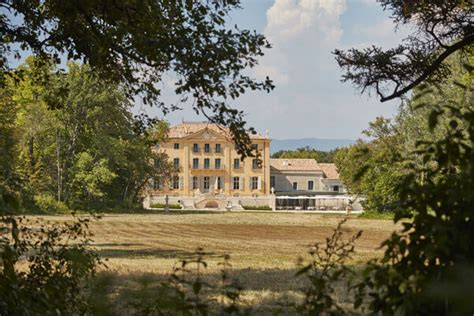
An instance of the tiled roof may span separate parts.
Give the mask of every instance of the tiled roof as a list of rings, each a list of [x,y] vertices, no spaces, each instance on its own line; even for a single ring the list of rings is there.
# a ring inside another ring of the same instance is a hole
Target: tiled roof
[[[278,170],[287,171],[322,171],[325,178],[330,179],[339,179],[339,174],[337,171],[336,165],[333,163],[319,163],[314,159],[290,159],[280,158],[276,159],[272,158],[270,161],[270,166]]]
[[[198,132],[206,128],[217,133],[222,134],[226,137],[230,139],[231,135],[229,128],[219,125],[213,123],[205,122],[185,122],[174,126],[170,127],[168,134],[168,138],[183,138],[189,136]],[[257,134],[255,135],[250,135],[250,139],[264,139],[266,138],[258,134]]]
[[[317,171],[321,170],[321,169],[315,159],[290,159],[280,158],[276,159],[272,158],[270,161],[270,166],[274,168],[279,170],[302,171]]]
[[[324,173],[326,178],[331,179],[339,179],[339,173],[338,173],[336,165],[333,163],[319,163],[319,165],[321,169]]]

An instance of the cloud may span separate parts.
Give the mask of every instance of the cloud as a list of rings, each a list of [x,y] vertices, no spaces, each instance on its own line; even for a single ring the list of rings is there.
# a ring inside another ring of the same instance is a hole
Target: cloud
[[[346,8],[345,0],[276,0],[272,7],[267,12],[267,24],[264,32],[270,40],[278,41],[285,40],[298,36],[307,34],[307,30],[314,29],[319,31],[320,35],[323,35],[323,39],[331,41],[340,36],[342,31],[337,24],[338,18]]]
[[[275,81],[276,89],[269,94],[257,91],[250,91],[238,99],[231,102],[230,105],[245,112],[248,124],[262,133],[268,128],[272,137],[280,139],[310,137],[333,138],[358,138],[362,130],[367,128],[368,122],[381,115],[390,117],[396,111],[398,103],[394,102],[381,104],[377,99],[366,95],[360,96],[349,83],[341,83],[341,72],[331,52],[336,48],[363,47],[379,44],[385,47],[397,45],[402,37],[393,33],[393,24],[380,6],[369,5],[372,0],[271,0],[263,1],[247,0],[252,3],[267,3],[258,13],[251,15],[258,17],[264,33],[274,48],[266,50],[257,67],[248,71],[258,79],[264,79],[267,75]],[[187,120],[198,119],[190,108],[186,107],[184,111],[178,112],[168,117],[172,123],[177,123],[183,118]],[[167,79],[167,85],[171,85],[172,81]],[[175,100],[167,95],[167,99]],[[254,10],[259,6],[253,5]]]
[[[360,2],[356,7],[345,0],[275,0],[266,12],[267,21],[263,32],[273,46],[260,61],[260,65],[253,72],[258,79],[268,75],[275,81],[276,89],[269,95],[247,95],[237,101],[236,105],[247,113],[249,124],[263,130],[268,128],[275,138],[323,137],[330,138],[357,138],[362,130],[366,128],[369,121],[380,115],[390,116],[395,112],[396,104],[380,104],[377,99],[359,95],[350,84],[340,82],[341,72],[331,52],[336,48],[343,48],[348,44],[352,47],[365,43],[364,47],[373,44],[397,41],[397,37],[393,37],[393,23],[383,15],[380,7]],[[371,14],[376,16],[378,20],[356,21],[358,10],[369,10]],[[351,43],[346,43],[349,36]]]
[[[266,13],[267,21],[264,32],[273,47],[261,61],[260,66],[256,68],[255,73],[258,77],[268,74],[279,86],[288,84],[291,76],[302,64],[298,62],[298,58],[305,57],[309,55],[317,56],[322,51],[329,53],[335,46],[341,37],[343,32],[339,22],[339,18],[346,8],[345,0],[276,0]]]

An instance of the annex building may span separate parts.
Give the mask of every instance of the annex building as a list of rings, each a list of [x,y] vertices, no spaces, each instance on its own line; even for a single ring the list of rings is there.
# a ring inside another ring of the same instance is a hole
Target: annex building
[[[242,209],[246,207],[260,207],[267,206],[273,209],[302,209],[306,210],[345,209],[350,203],[350,198],[345,195],[345,191],[334,164],[317,163],[314,159],[270,159],[271,140],[268,135],[251,135],[252,145],[259,153],[260,161],[253,157],[247,157],[242,161],[236,150],[229,130],[219,125],[202,122],[184,122],[169,129],[167,142],[159,145],[154,150],[165,153],[177,171],[168,182],[156,177],[145,194],[145,207],[158,203],[180,204],[184,209]]]

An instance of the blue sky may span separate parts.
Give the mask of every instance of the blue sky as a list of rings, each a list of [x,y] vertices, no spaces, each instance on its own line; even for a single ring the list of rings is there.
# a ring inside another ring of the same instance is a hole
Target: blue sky
[[[392,117],[397,111],[399,101],[380,103],[375,96],[361,95],[348,83],[340,83],[341,72],[331,52],[336,48],[366,47],[375,44],[386,48],[396,46],[406,34],[406,30],[395,31],[395,27],[389,17],[389,12],[384,12],[376,0],[242,0],[242,9],[230,13],[229,25],[237,24],[241,28],[251,29],[264,34],[273,46],[260,60],[260,65],[248,71],[251,76],[261,80],[268,75],[274,80],[276,87],[270,94],[259,92],[250,92],[231,103],[232,107],[245,111],[247,124],[263,134],[268,129],[272,138],[282,139],[315,137],[320,138],[334,138],[355,139],[361,137],[361,131],[367,128],[369,122],[379,116]],[[153,116],[166,119],[172,124],[187,121],[204,120],[204,116],[199,116],[186,104],[181,105],[184,109],[164,116],[158,110],[137,103],[133,112],[143,111]],[[173,92],[173,76],[165,76],[165,80],[157,85],[163,88],[163,102],[174,103],[179,99]],[[12,61],[13,66],[19,61]]]
[[[331,52],[336,48],[364,47],[374,44],[389,48],[398,44],[405,34],[402,30],[395,32],[394,25],[389,18],[389,12],[384,12],[379,4],[374,0],[242,0],[243,9],[233,12],[230,17],[230,23],[237,24],[241,28],[254,29],[266,35],[273,46],[260,61],[260,65],[249,73],[257,78],[264,78],[267,74],[275,81],[276,89],[269,94],[258,92],[249,93],[233,102],[232,106],[245,111],[247,123],[263,133],[268,129],[272,138],[282,139],[311,137],[355,139],[361,137],[361,131],[367,127],[369,122],[380,115],[391,117],[396,113],[399,101],[380,103],[375,96],[361,95],[348,83],[340,83],[341,73]],[[183,104],[184,110],[167,115],[166,119],[173,124],[183,121],[204,120]],[[151,114],[161,116],[157,111],[149,109],[145,106],[140,108]],[[164,92],[164,99],[177,100],[170,92]]]

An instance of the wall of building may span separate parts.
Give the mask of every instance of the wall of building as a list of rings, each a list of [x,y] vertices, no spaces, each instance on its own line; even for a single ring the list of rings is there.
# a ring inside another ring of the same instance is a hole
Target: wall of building
[[[334,188],[336,186],[338,187],[338,191],[336,192],[345,193],[346,193],[346,190],[343,184],[342,180],[338,179],[327,179],[323,178],[322,180],[321,178],[321,183],[320,185],[322,189],[322,191],[335,191]]]
[[[228,205],[232,206],[232,210],[243,210],[243,206],[269,206],[270,208],[274,208],[275,199],[273,195],[260,196],[256,197],[248,196],[242,196],[238,197],[230,196],[221,196],[211,197],[202,195],[204,196],[186,197],[188,196],[168,196],[168,204],[180,204],[185,209],[193,210],[194,209],[205,209],[206,202],[214,201],[220,206],[216,209],[225,209]],[[147,208],[154,204],[165,204],[166,200],[166,195],[148,195],[144,201],[144,207]]]
[[[312,191],[322,191],[321,182],[321,178],[323,177],[322,172],[289,172],[291,171],[282,172],[274,171],[274,169],[270,175],[275,177],[275,192],[284,191],[293,191],[293,183],[296,182],[297,184],[297,190],[308,190],[308,182],[313,180],[313,187]]]
[[[179,171],[176,175],[178,182],[177,188],[173,188],[173,180],[162,188],[151,193],[167,194],[171,196],[191,196],[202,193],[220,193],[233,196],[253,196],[266,195],[270,194],[270,186],[269,182],[270,170],[269,162],[270,156],[270,139],[256,139],[252,142],[257,145],[262,160],[262,164],[260,168],[253,168],[253,157],[246,157],[244,161],[240,161],[240,156],[234,148],[234,144],[223,137],[211,131],[211,132],[202,133],[194,137],[181,139],[171,139],[166,143],[162,144],[158,150],[167,154],[171,163],[175,159],[179,159]],[[217,176],[222,180],[222,188],[220,190],[215,186]],[[251,180],[254,176],[257,181],[256,189],[251,188]],[[193,158],[199,159],[199,164],[198,168],[193,168]],[[209,169],[204,169],[204,159],[209,159],[210,163]],[[234,189],[234,177],[238,177],[239,189]],[[220,169],[215,169],[215,163],[216,159],[220,159],[221,163]],[[234,159],[239,159],[240,168],[234,168]],[[197,177],[197,189],[193,189],[193,177]],[[206,177],[209,177],[209,189],[205,188]],[[198,144],[199,152],[193,152],[194,144]],[[216,144],[220,144],[221,148],[221,152],[216,152]],[[209,144],[210,152],[205,152],[205,144]]]

